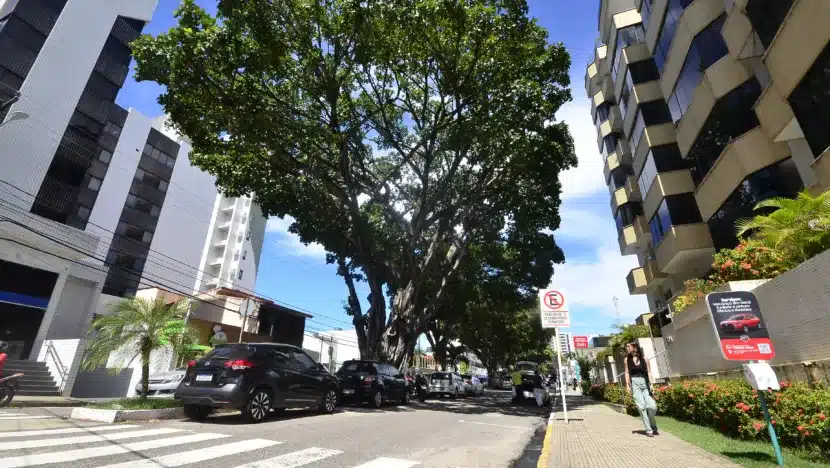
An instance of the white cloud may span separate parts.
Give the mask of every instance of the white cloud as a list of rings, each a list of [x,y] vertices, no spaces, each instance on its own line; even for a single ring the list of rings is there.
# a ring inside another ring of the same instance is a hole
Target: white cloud
[[[578,160],[578,166],[559,175],[563,188],[563,199],[578,197],[597,193],[608,189],[603,180],[603,162],[597,144],[597,131],[591,119],[591,112],[590,101],[578,100],[564,105],[556,118],[567,123],[574,141],[575,150]]]
[[[281,219],[277,217],[270,217],[267,222],[266,227],[266,232],[272,233],[277,237],[275,243],[281,253],[287,254],[285,255],[324,258],[326,253],[324,247],[318,243],[313,243],[305,245],[296,234],[288,232],[288,228],[294,221],[293,217],[287,216]]]

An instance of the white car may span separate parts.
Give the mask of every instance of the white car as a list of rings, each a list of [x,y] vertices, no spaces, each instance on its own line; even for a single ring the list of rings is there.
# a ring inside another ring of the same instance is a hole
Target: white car
[[[151,374],[149,377],[148,397],[172,398],[176,390],[186,373],[186,369],[181,368],[172,371],[156,374]],[[135,386],[136,394],[140,396],[142,393],[142,385],[140,380]]]
[[[460,376],[462,379],[465,387],[465,391],[466,395],[478,396],[484,394],[484,385],[480,382],[478,378],[470,375],[471,374],[463,374]]]

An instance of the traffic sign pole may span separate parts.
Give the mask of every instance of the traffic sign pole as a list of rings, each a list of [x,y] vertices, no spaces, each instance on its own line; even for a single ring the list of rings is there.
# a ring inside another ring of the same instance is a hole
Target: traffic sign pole
[[[562,366],[561,353],[561,346],[559,346],[559,328],[555,328],[555,340],[557,347],[556,351],[558,367],[559,379],[558,383],[560,387],[560,391],[562,399],[564,418],[566,425],[568,422],[568,416],[566,399],[565,390],[565,384]]]

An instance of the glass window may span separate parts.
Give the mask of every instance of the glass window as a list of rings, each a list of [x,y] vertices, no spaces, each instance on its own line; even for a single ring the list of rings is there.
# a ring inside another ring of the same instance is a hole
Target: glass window
[[[104,163],[108,163],[111,161],[112,153],[102,148],[99,154],[99,160]]]
[[[779,29],[793,4],[794,0],[753,0],[746,4],[746,13],[753,27],[765,48],[769,48]]]
[[[623,228],[634,223],[636,216],[643,214],[642,204],[636,202],[632,202],[620,206],[615,216],[615,220],[618,231],[622,231]]]
[[[624,48],[630,45],[644,42],[645,36],[643,25],[638,23],[638,24],[626,27],[617,31],[617,34],[615,46],[615,52],[612,64],[612,78],[616,78],[621,60],[622,60],[621,56]]]
[[[679,148],[675,142],[671,144],[662,145],[651,148],[647,154],[645,162],[638,179],[638,183],[642,196],[645,198],[658,173],[667,172],[683,169],[688,169],[690,165],[689,161],[682,158]]]
[[[596,109],[596,113],[595,124],[598,125],[607,120],[608,120],[610,112],[611,104],[606,101],[599,105]]]
[[[619,104],[620,111],[622,119],[626,119],[625,118],[628,108],[628,102],[630,98],[631,91],[630,82],[630,75],[626,75],[626,80],[624,84],[620,93]]]
[[[674,89],[668,100],[672,118],[675,123],[679,121],[688,109],[695,91],[702,77],[704,71],[729,52],[721,34],[721,30],[725,21],[726,15],[722,14],[694,37],[687,54],[680,74]]]
[[[149,143],[145,143],[143,153],[149,156],[150,157],[152,157],[153,148]]]
[[[654,51],[654,57],[658,70],[662,74],[670,48],[672,40],[675,35],[681,14],[691,4],[693,0],[669,0],[664,15],[660,32]]]
[[[136,170],[135,179],[139,181],[141,181],[144,179],[146,172],[140,168]]]
[[[619,166],[611,171],[609,175],[610,180],[609,185],[609,191],[613,192],[618,189],[622,188],[625,184],[629,176],[634,175],[633,167],[624,164]]]
[[[162,192],[166,192],[168,187],[168,182],[162,180],[159,182],[158,189]]]
[[[643,0],[640,6],[640,14],[642,19],[642,23],[645,28],[647,28],[651,12],[652,4],[651,6],[652,0]]]
[[[700,223],[702,219],[693,193],[683,193],[685,194],[671,195],[666,197],[661,204],[657,211],[653,216],[649,223],[650,229],[652,236],[652,244],[655,248],[670,231],[672,225],[678,225]]]
[[[830,145],[830,94],[828,90],[830,86],[830,44],[827,44],[805,75],[789,96],[788,101],[802,129],[806,139],[815,157],[820,156]]]
[[[89,208],[83,206],[79,206],[77,212],[77,217],[80,219],[85,221],[88,220],[89,216],[91,212]]]
[[[246,258],[247,250],[244,250],[242,254],[242,260],[245,260]]]
[[[731,91],[717,101],[699,134],[689,151],[687,158],[694,163],[692,167],[692,175],[694,183],[698,186],[729,143],[733,140],[759,125],[758,119],[753,107],[761,92],[761,88],[756,78],[752,78]]]
[[[608,156],[615,151],[620,137],[618,134],[612,133],[605,136],[602,140],[600,150],[604,161]]]
[[[293,350],[291,354],[294,362],[300,370],[308,370],[312,369],[316,367],[315,361],[303,352],[297,350]]]
[[[238,278],[240,281],[243,278],[244,270],[240,269],[238,275],[237,279]]]
[[[156,205],[152,205],[152,206],[150,209],[150,215],[154,217],[158,217],[160,214],[160,207]]]
[[[101,179],[99,179],[95,177],[90,177],[87,187],[91,190],[97,192],[100,188],[102,182]]]
[[[646,197],[651,186],[658,173],[653,157],[652,150],[649,150],[642,170],[638,179],[638,184],[642,198]]]
[[[152,240],[153,236],[153,233],[148,231],[145,231],[142,237],[142,241],[145,243],[150,244]]]

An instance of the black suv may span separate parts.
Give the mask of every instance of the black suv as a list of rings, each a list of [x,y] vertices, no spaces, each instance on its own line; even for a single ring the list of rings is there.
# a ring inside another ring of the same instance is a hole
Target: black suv
[[[264,420],[270,410],[281,410],[300,407],[317,407],[321,412],[330,413],[335,410],[338,399],[338,379],[299,348],[291,345],[272,343],[220,344],[198,361],[190,361],[185,376],[176,391],[175,399],[183,401],[185,414],[188,418],[199,420],[206,418],[214,408],[240,408],[245,418],[252,423]]]
[[[397,401],[407,405],[410,401],[410,384],[398,370],[391,364],[387,362],[364,360],[351,360],[344,363],[337,373],[341,386],[341,401],[367,402],[373,407],[378,408],[386,401]]]

